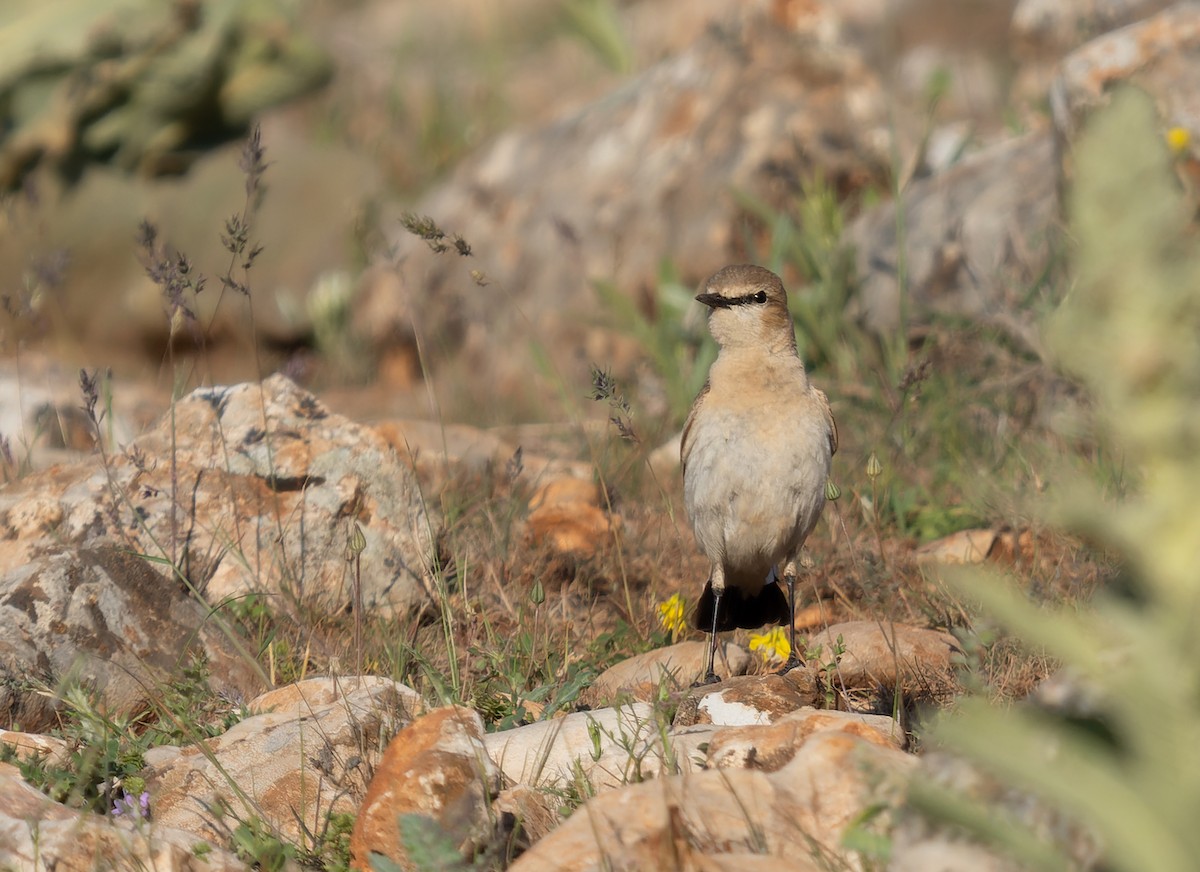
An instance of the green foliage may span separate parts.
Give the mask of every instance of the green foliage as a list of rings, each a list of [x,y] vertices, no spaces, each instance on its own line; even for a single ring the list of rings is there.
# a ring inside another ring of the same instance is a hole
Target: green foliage
[[[1092,829],[1101,841],[1107,869],[1146,872],[1181,872],[1195,868],[1200,851],[1200,748],[1194,736],[1200,717],[1200,640],[1194,625],[1200,602],[1200,515],[1194,507],[1200,481],[1200,265],[1190,220],[1195,214],[1173,178],[1151,102],[1133,90],[1115,94],[1111,107],[1095,116],[1077,150],[1077,181],[1070,206],[1077,246],[1077,284],[1049,324],[1048,338],[1062,363],[1091,391],[1102,433],[1123,453],[1132,477],[1129,496],[1114,504],[1087,478],[1079,479],[1055,507],[1060,518],[1121,554],[1134,594],[1107,593],[1088,612],[1037,605],[1012,588],[972,577],[961,580],[965,589],[1009,629],[1070,667],[1098,692],[1103,738],[1054,713],[1023,707],[1002,712],[974,699],[938,726],[939,738],[1007,780],[1036,792]],[[1032,868],[1066,868],[1068,859],[1033,833],[930,785],[918,785],[913,796],[919,804],[1008,848]]]
[[[833,189],[818,177],[797,198],[794,211],[777,211],[765,203],[746,194],[739,194],[739,204],[769,228],[771,245],[765,254],[767,265],[778,273],[786,263],[796,268],[805,279],[803,292],[790,295],[789,305],[798,329],[798,346],[802,358],[812,367],[830,367],[841,373],[852,372],[862,364],[864,352],[871,358],[876,354],[877,343],[856,327],[847,323],[844,314],[854,287],[854,252],[843,240],[845,225],[844,206]]]
[[[637,302],[608,282],[596,282],[595,288],[614,326],[636,340],[646,353],[655,376],[662,381],[671,423],[681,425],[692,402],[707,378],[708,369],[716,357],[716,345],[700,321],[687,318],[688,312],[699,312],[694,303],[694,290],[685,286],[673,265],[664,262],[660,267],[653,313],[645,312]]]
[[[62,693],[67,719],[60,733],[72,746],[67,765],[51,765],[42,757],[36,756],[17,761],[11,749],[6,749],[0,757],[18,764],[23,779],[59,802],[75,807],[106,814],[114,808],[114,802],[126,792],[138,796],[145,786],[138,774],[145,766],[144,755],[149,746],[148,738],[138,733],[136,719],[124,717],[110,718],[97,709],[92,695],[76,684]]]
[[[294,860],[297,852],[294,846],[282,842],[266,823],[256,817],[245,821],[241,821],[232,833],[233,848],[240,859],[265,872],[275,872],[284,868],[290,860]]]

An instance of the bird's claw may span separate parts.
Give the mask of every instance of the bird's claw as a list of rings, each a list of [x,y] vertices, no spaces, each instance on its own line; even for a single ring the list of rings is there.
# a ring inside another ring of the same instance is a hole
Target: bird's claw
[[[805,662],[795,655],[791,655],[781,668],[776,674],[779,675],[784,675],[796,668],[806,666]]]

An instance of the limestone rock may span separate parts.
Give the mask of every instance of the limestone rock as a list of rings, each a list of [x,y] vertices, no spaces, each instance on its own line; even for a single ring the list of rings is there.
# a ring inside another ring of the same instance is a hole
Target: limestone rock
[[[702,686],[691,689],[680,705],[675,718],[675,725],[710,724],[721,726],[773,723],[781,717],[800,708],[813,705],[818,699],[817,671],[810,667],[798,667],[781,676],[773,673],[759,676],[736,676],[715,685]]]
[[[889,693],[902,692],[906,698],[939,696],[956,685],[954,677],[954,655],[962,653],[958,642],[950,633],[905,625],[871,621],[853,621],[833,625],[809,638],[809,647],[822,646],[822,659],[832,658],[840,636],[845,650],[826,679],[839,691],[854,696],[856,691],[871,693],[883,690]]]
[[[0,746],[8,746],[14,750],[18,759],[40,758],[49,767],[62,767],[68,765],[70,754],[70,745],[66,740],[50,735],[34,734],[0,728]]]
[[[668,692],[684,690],[703,674],[706,667],[708,647],[707,641],[686,641],[631,657],[614,665],[597,677],[581,695],[580,704],[592,707],[611,704],[626,699],[648,702],[653,701],[664,683]],[[723,642],[718,645],[718,662],[728,669],[728,675],[743,675],[751,663],[750,654],[733,643]]]
[[[666,730],[652,706],[644,703],[633,704],[572,714],[547,721],[542,721],[486,736],[484,742],[489,755],[511,783],[535,786],[573,784],[578,776],[583,776],[594,789],[606,789],[659,774],[674,767],[692,768],[696,741],[683,738],[664,737]]]
[[[222,631],[220,619],[185,589],[131,549],[116,542],[71,548],[52,541],[60,532],[64,537],[87,536],[87,527],[75,527],[80,517],[103,518],[99,500],[88,508],[88,485],[102,490],[103,484],[94,478],[81,488],[77,480],[63,481],[61,468],[21,480],[19,487],[0,495],[12,510],[4,517],[26,517],[34,502],[44,510],[50,494],[84,495],[74,508],[57,505],[42,518],[58,518],[32,540],[6,540],[0,562],[0,717],[3,723],[27,730],[45,729],[55,724],[56,699],[37,691],[73,680],[97,691],[105,708],[115,716],[143,709],[156,684],[170,678],[180,662],[196,656],[207,660],[213,690],[238,697],[248,695],[260,685],[260,678]]]
[[[194,834],[163,825],[157,821],[120,821],[72,809],[55,802],[22,780],[16,767],[0,763],[0,850],[0,861],[6,869],[22,870],[53,869],[69,872],[89,872],[96,869],[153,869],[162,872],[244,872],[250,868],[231,853],[214,846],[201,857],[193,850],[200,841]]]
[[[489,821],[489,803],[499,788],[499,771],[486,754],[483,744],[484,729],[479,713],[453,705],[428,712],[399,732],[387,746],[359,810],[351,840],[354,868],[370,871],[372,855],[384,856],[403,869],[416,869],[401,838],[398,816],[412,814],[423,816],[437,832],[451,837],[466,859],[472,857],[494,828]]]
[[[249,657],[236,652],[210,604],[249,593],[285,593],[336,612],[354,607],[346,547],[356,527],[362,531],[362,597],[364,608],[388,613],[418,611],[427,605],[434,533],[413,475],[376,433],[328,412],[315,398],[279,375],[262,383],[199,390],[177,402],[161,423],[120,453],[30,475],[0,490],[0,674],[21,679],[0,682],[0,712],[26,729],[38,729],[52,716],[48,699],[20,690],[32,677],[53,686],[69,676],[93,684],[112,713],[137,709],[149,687],[190,652],[179,650],[179,640],[193,640],[194,654],[208,657],[216,688],[249,695],[258,680]]]
[[[265,702],[275,710],[248,718],[203,745],[173,750],[158,749],[148,760],[147,788],[150,792],[156,822],[188,831],[217,845],[228,842],[231,817],[222,808],[242,818],[255,814],[292,841],[300,842],[302,832],[319,833],[324,815],[340,812],[355,813],[365,792],[367,771],[383,742],[409,720],[418,703],[416,692],[387,678],[349,676],[323,680],[305,690],[314,701],[324,695],[335,701],[298,705],[284,705],[277,692]],[[265,705],[261,699],[250,706],[261,710]]]
[[[852,855],[841,845],[841,836],[865,808],[876,802],[888,804],[896,800],[900,780],[914,760],[901,752],[872,745],[844,733],[830,732],[813,736],[786,766],[769,774],[755,770],[713,770],[666,777],[598,795],[511,865],[512,872],[578,872],[604,869],[725,868],[752,855],[766,855],[790,869],[817,870],[848,862]]]
[[[795,755],[800,747],[814,735],[825,731],[836,731],[851,734],[873,744],[903,750],[905,739],[904,731],[891,717],[805,708],[784,715],[771,724],[724,727],[716,730],[708,743],[707,764],[714,768],[753,768],[768,772],[777,770],[788,763]]]

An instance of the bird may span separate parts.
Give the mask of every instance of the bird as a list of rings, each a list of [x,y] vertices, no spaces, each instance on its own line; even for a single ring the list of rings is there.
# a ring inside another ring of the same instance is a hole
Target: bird
[[[826,502],[826,487],[838,441],[837,427],[825,394],[811,384],[798,350],[784,285],[778,275],[757,265],[740,264],[723,267],[706,280],[695,300],[708,307],[708,329],[718,345],[718,354],[690,410],[680,441],[685,509],[699,547],[710,561],[710,573],[693,618],[696,628],[710,632],[706,674],[700,684],[717,683],[714,665],[718,632],[788,622],[791,652],[781,674],[799,665],[795,634],[795,586],[802,547],[817,523]],[[787,587],[787,599],[776,582],[781,576]]]

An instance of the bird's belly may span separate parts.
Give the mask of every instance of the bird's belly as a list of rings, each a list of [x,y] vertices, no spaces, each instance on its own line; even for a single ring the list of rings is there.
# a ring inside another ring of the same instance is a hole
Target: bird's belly
[[[747,434],[744,421],[723,421],[720,416],[712,416],[701,430],[693,434],[685,476],[685,504],[699,545],[709,558],[723,564],[728,573],[745,576],[747,585],[755,578],[763,579],[770,568],[798,549],[815,524],[825,501],[824,494],[830,463],[828,435],[805,421],[780,421],[780,416],[769,416],[766,424]]]

